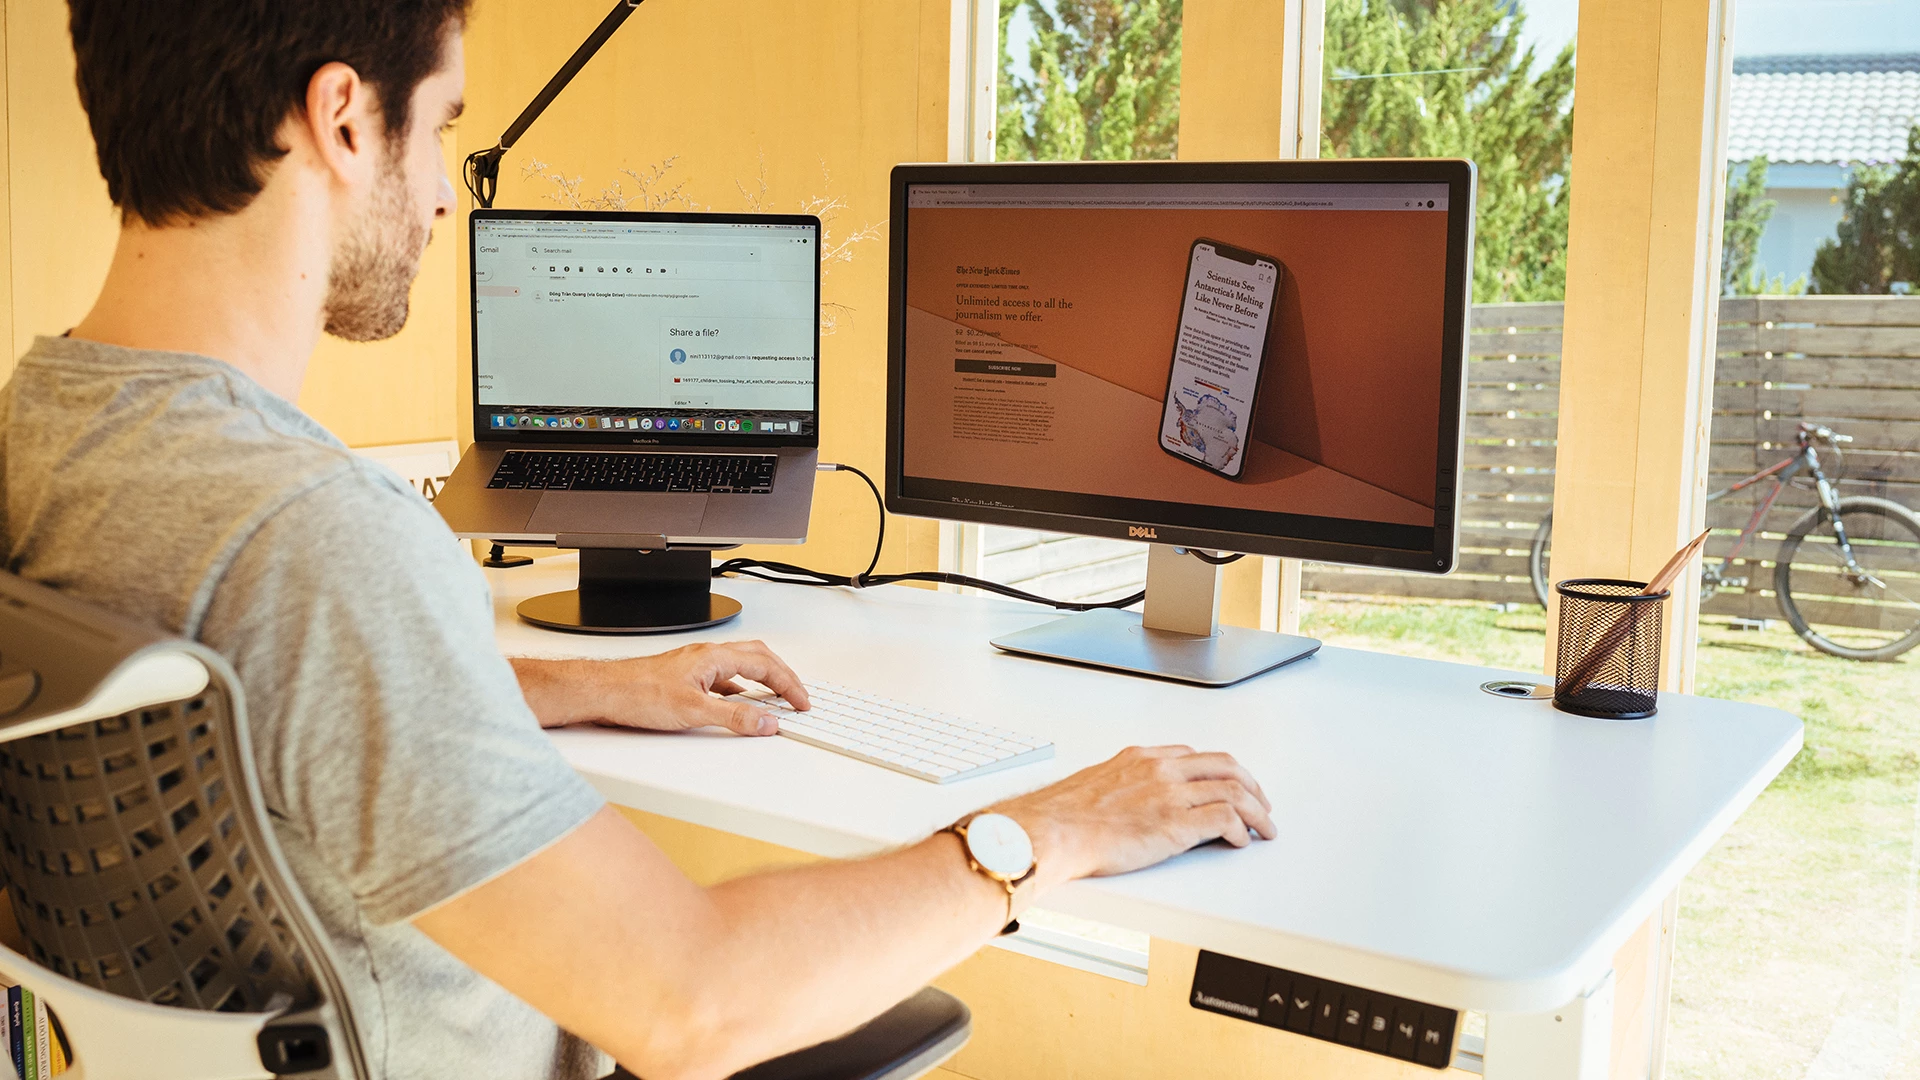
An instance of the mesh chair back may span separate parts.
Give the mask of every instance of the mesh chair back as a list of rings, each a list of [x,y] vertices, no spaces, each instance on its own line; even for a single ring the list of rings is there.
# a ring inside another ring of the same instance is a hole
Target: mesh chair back
[[[256,1013],[281,1005],[307,1006],[321,996],[298,944],[241,824],[234,747],[222,734],[233,728],[230,702],[215,684],[194,698],[93,721],[0,745],[0,857],[15,913],[33,959],[60,974],[119,995],[160,1004]]]
[[[191,643],[161,639],[13,576],[0,573],[0,741],[0,817],[0,868],[31,958],[58,974],[122,997],[189,1009],[283,1014],[267,1028],[285,1035],[282,1046],[261,1035],[260,1047],[270,1069],[286,1075],[354,1077],[366,1071],[324,935],[288,872],[262,808],[244,721],[244,703],[230,669],[218,655]],[[167,650],[189,653],[207,668],[206,687],[188,697],[112,715],[86,717],[40,733],[81,683],[99,683],[103,654],[117,667],[128,662],[131,655]],[[22,670],[31,670],[41,692],[9,718],[3,688]],[[89,640],[79,654],[47,640],[50,615],[55,638],[79,622],[112,645]],[[75,677],[76,664],[94,669]]]

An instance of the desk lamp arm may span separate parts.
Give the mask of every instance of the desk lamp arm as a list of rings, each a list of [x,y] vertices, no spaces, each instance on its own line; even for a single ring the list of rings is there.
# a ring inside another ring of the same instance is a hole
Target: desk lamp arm
[[[613,8],[512,123],[494,147],[472,153],[465,160],[465,183],[480,208],[490,208],[493,203],[501,161],[507,152],[644,0],[616,0]]]

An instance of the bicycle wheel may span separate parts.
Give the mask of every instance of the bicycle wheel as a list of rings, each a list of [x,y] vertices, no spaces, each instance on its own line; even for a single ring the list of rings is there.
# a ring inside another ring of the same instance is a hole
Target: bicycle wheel
[[[1550,555],[1552,524],[1552,516],[1550,512],[1541,522],[1534,535],[1529,554],[1529,566],[1531,582],[1537,601],[1543,608],[1547,607],[1550,589],[1548,566]]]
[[[1774,586],[1784,615],[1797,634],[1814,647],[1837,656],[1861,660],[1890,660],[1920,644],[1920,518],[1899,504],[1875,497],[1842,498],[1837,508],[1859,572],[1849,569],[1839,546],[1832,516],[1823,508],[1812,509],[1793,524],[1778,552]]]

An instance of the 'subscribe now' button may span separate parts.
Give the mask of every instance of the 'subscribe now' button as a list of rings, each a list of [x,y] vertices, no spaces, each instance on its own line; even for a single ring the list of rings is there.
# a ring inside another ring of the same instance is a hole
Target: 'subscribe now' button
[[[1055,378],[1056,365],[1047,363],[972,360],[960,359],[955,361],[955,371],[959,373],[980,374],[992,374],[1046,378]]]

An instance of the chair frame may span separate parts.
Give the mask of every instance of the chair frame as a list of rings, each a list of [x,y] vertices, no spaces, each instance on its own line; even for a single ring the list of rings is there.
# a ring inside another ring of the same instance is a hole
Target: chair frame
[[[312,1003],[296,1009],[290,994],[276,993],[264,1011],[232,1012],[154,1003],[125,996],[70,978],[11,948],[0,946],[0,975],[33,991],[58,1017],[74,1056],[66,1074],[77,1080],[236,1080],[282,1076],[360,1080],[371,1076],[329,941],[287,866],[264,811],[238,679],[222,656],[196,643],[166,637],[7,573],[0,577],[0,754],[14,751],[19,741],[217,695],[226,708],[205,710],[217,753],[223,757],[234,817],[277,920],[316,994]],[[34,944],[33,920],[14,897],[22,937]],[[23,705],[6,692],[32,682]],[[0,795],[7,795],[13,772],[0,772]],[[7,798],[8,830],[20,808]]]

